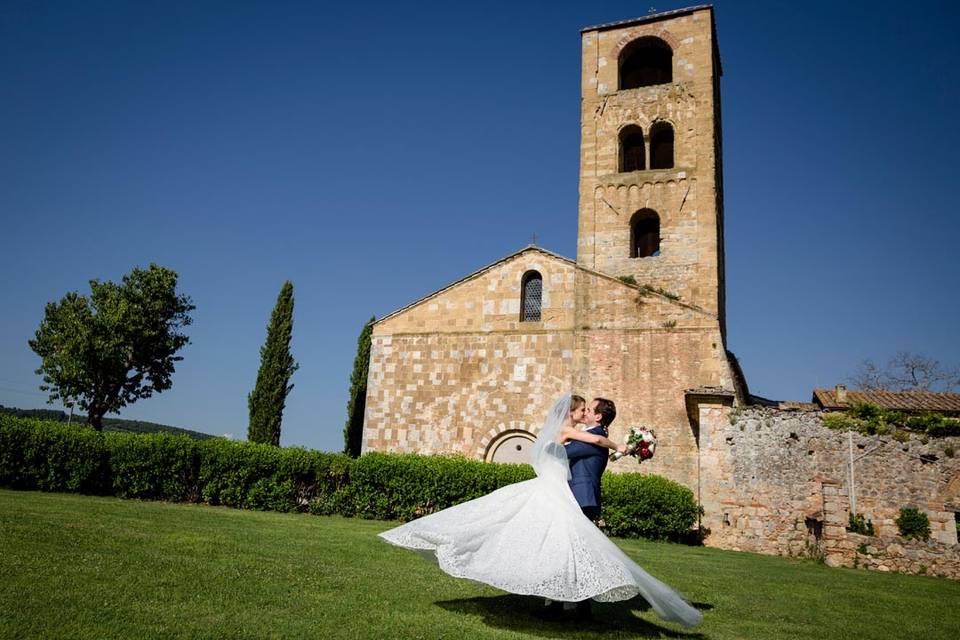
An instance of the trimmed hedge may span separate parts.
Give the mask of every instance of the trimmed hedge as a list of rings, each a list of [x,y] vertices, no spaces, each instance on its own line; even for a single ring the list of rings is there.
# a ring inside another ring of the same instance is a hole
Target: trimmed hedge
[[[486,494],[504,486],[535,477],[530,465],[485,463],[460,457],[369,453],[355,460],[344,454],[219,439],[200,440],[168,434],[98,433],[88,427],[0,415],[0,487],[115,495],[120,497],[188,502],[284,512],[305,511],[316,514],[407,521]],[[608,474],[602,480],[603,518],[612,536],[678,540],[688,535],[702,512],[690,490],[662,477],[637,474]]]
[[[657,540],[679,541],[689,536],[703,510],[696,502],[693,490],[660,476],[636,474],[606,474],[602,477],[601,488],[603,518],[610,535],[621,537],[642,537]]]
[[[450,456],[423,456],[411,454],[368,453],[352,461],[349,468],[349,482],[324,500],[319,500],[310,510],[315,513],[337,513],[364,518],[407,521],[479,497],[504,486],[535,477],[533,470],[529,465],[507,464],[492,464]]]
[[[0,485],[20,489],[35,489],[98,494],[107,493],[109,473],[107,448],[102,434],[82,425],[67,425],[35,419],[0,416]]]
[[[163,434],[144,435],[118,432],[103,433],[106,450],[105,464],[109,466],[112,494],[124,498],[159,499],[174,501],[196,501],[197,471],[196,457],[197,441],[189,437]]]

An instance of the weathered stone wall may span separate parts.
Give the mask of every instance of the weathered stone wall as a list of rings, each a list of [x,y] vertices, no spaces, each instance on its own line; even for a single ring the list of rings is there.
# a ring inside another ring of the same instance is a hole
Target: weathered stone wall
[[[947,577],[960,580],[960,549],[955,545],[946,545],[932,540],[928,542],[908,541],[901,538],[879,538],[847,533],[847,549],[842,558],[842,566],[871,569],[883,572],[889,571],[912,574],[922,574]]]
[[[582,266],[614,275],[633,275],[640,283],[660,287],[722,317],[722,221],[720,217],[717,154],[719,120],[715,50],[712,27],[712,9],[706,8],[690,13],[644,23],[583,32],[582,37],[582,78],[579,228],[577,262]],[[658,37],[673,50],[672,83],[618,91],[618,61],[622,50],[636,39],[648,36]],[[667,170],[650,170],[621,173],[619,169],[619,131],[626,125],[639,125],[648,139],[653,122],[669,122],[674,131],[674,167]],[[630,224],[633,214],[641,208],[653,209],[660,218],[661,240],[660,255],[630,259]]]
[[[518,254],[426,298],[376,323],[373,331],[362,450],[425,453],[458,453],[482,459],[489,444],[497,435],[513,430],[537,432],[553,399],[571,388],[573,352],[574,264],[534,249]],[[521,280],[528,270],[537,270],[543,278],[541,322],[520,322]]]
[[[610,430],[613,441],[624,442],[629,427],[644,425],[656,429],[661,447],[656,458],[644,464],[644,470],[664,476],[691,487],[696,485],[698,452],[696,439],[686,412],[684,391],[700,386],[731,387],[733,383],[716,316],[685,304],[581,269],[578,273],[576,317],[574,387],[589,397],[602,396],[616,401],[618,415]],[[635,459],[624,459],[608,467],[613,472],[638,471]]]
[[[712,546],[784,555],[822,553],[834,563],[852,566],[857,545],[845,530],[849,515],[851,439],[852,443],[856,510],[874,523],[878,544],[888,549],[899,533],[894,521],[902,507],[915,506],[930,517],[933,545],[946,559],[933,564],[948,566],[957,559],[958,547],[954,513],[960,511],[960,457],[949,457],[948,448],[960,452],[960,438],[928,439],[913,435],[904,443],[887,436],[870,436],[833,431],[823,426],[818,412],[786,412],[758,407],[732,412],[729,408],[705,407],[700,412],[701,445],[699,493],[705,509],[704,525],[711,531],[706,542]],[[910,558],[887,565],[897,571],[914,560]],[[889,553],[891,557],[900,552],[895,545]],[[861,557],[861,565],[872,564]]]

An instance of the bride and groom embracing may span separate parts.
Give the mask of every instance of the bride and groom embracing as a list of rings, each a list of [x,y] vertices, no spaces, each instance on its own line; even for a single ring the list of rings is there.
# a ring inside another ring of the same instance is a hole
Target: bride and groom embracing
[[[563,603],[580,603],[579,611],[589,610],[589,599],[604,602],[626,600],[641,594],[662,619],[688,626],[697,625],[702,615],[675,591],[643,570],[600,531],[592,520],[599,517],[600,479],[607,462],[607,449],[626,450],[607,438],[606,429],[617,413],[612,402],[597,397],[588,406],[580,396],[565,394],[554,403],[532,448],[531,461],[537,477],[506,486],[484,496],[440,511],[379,534],[387,542],[417,551],[436,561],[442,570],[453,576],[481,582],[511,593],[543,597],[551,601],[554,613],[562,612]],[[579,422],[589,427],[585,430],[577,429]]]

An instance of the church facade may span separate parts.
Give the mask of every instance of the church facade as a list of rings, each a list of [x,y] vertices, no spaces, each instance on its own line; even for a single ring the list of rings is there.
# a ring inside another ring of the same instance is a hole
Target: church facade
[[[581,141],[577,256],[574,261],[532,245],[503,258],[377,321],[373,328],[363,440],[364,451],[455,453],[490,461],[523,462],[550,405],[563,392],[614,399],[619,410],[610,437],[621,442],[630,426],[652,426],[659,436],[658,456],[643,468],[699,490],[702,478],[700,417],[710,407],[729,408],[744,401],[746,392],[737,364],[725,347],[723,213],[719,86],[721,71],[712,7],[702,6],[582,30]],[[637,469],[635,460],[626,459],[610,465],[613,471]]]

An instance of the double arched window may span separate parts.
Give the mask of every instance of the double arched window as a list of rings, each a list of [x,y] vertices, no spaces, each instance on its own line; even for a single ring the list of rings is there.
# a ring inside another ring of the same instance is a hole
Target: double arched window
[[[620,142],[620,172],[629,172],[642,170],[646,169],[645,143],[642,130],[639,126],[633,125],[628,125],[621,130],[619,138]]]
[[[521,309],[520,318],[521,322],[539,322],[541,319],[541,311],[543,284],[541,274],[534,270],[526,272],[523,276],[521,282]]]
[[[654,210],[644,208],[636,212],[631,219],[630,225],[631,233],[630,258],[640,258],[656,256],[660,255],[660,220],[658,215]]]
[[[643,37],[632,42],[623,49],[619,57],[619,89],[623,90],[663,84],[672,82],[672,50],[667,43],[657,37]]]
[[[631,124],[621,129],[619,136],[619,172],[628,172],[645,170],[649,165],[649,169],[669,169],[674,167],[674,130],[670,123],[663,121],[658,121],[651,126],[649,137],[649,163],[646,155],[647,147],[645,138],[641,127]]]
[[[669,123],[660,121],[653,124],[650,131],[650,169],[668,169],[674,167],[674,132],[672,127]]]

